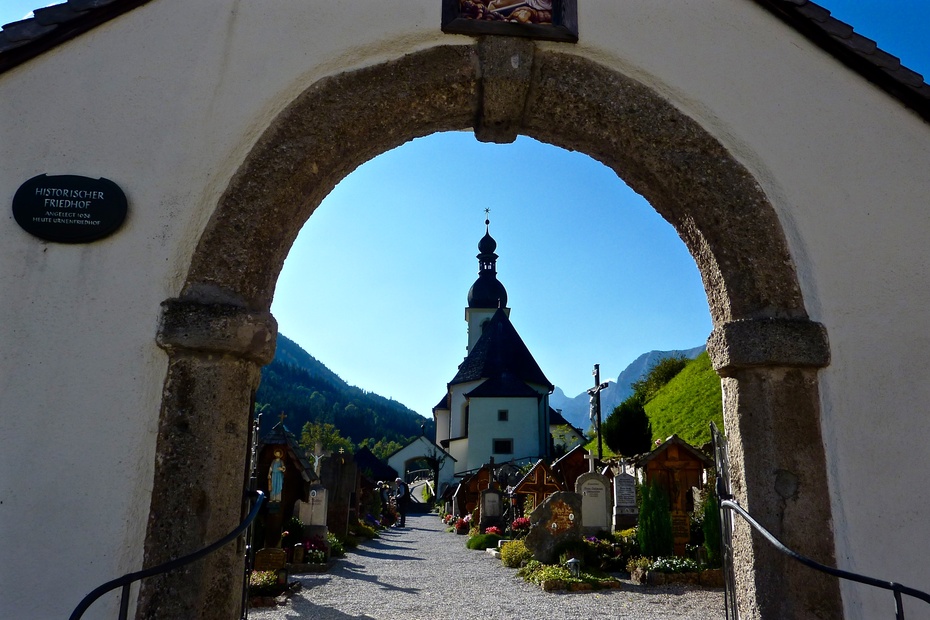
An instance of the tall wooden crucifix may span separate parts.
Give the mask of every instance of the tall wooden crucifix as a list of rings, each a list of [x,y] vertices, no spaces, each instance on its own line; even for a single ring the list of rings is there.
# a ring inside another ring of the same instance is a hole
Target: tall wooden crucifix
[[[599,364],[595,364],[593,372],[595,386],[587,390],[590,398],[590,416],[591,420],[595,425],[598,442],[598,460],[603,460],[602,444],[601,421],[601,399],[600,392],[608,387],[608,382],[600,383]]]

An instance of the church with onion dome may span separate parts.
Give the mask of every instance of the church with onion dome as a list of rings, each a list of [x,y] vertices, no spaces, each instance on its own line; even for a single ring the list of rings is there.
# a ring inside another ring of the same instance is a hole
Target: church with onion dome
[[[551,418],[558,415],[549,408],[549,395],[554,388],[541,369],[511,322],[506,289],[497,277],[497,244],[489,232],[489,223],[486,219],[486,233],[478,244],[478,277],[468,292],[465,319],[467,323],[467,355],[446,387],[445,394],[433,410],[436,427],[436,440],[455,460],[455,473],[460,474],[474,470],[489,462],[492,457],[498,463],[514,460],[523,461],[549,457],[552,449],[550,430]]]

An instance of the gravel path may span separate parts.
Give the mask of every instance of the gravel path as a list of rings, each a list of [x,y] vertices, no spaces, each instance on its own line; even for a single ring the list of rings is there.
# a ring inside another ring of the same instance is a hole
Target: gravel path
[[[447,533],[436,515],[407,516],[407,528],[382,531],[379,538],[366,543],[337,560],[328,573],[294,575],[304,586],[285,607],[252,609],[249,614],[250,620],[276,620],[302,618],[325,620],[363,619],[368,620],[486,620],[519,618],[578,619],[638,619],[706,620],[724,617],[721,589],[673,586],[646,588],[626,582],[622,589],[571,593],[547,593],[516,576],[516,571],[503,567],[500,561],[483,552],[466,550],[463,537]]]

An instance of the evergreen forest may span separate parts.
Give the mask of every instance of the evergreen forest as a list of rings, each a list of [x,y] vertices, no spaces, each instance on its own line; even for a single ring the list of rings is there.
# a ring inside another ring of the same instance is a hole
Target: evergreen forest
[[[432,439],[436,433],[434,420],[425,418],[398,402],[350,385],[284,335],[278,334],[276,351],[273,361],[262,369],[261,383],[257,392],[255,410],[262,413],[260,433],[265,434],[280,421],[279,414],[285,413],[284,425],[300,439],[306,425],[322,427],[330,424],[352,448],[367,447],[382,459],[422,432]]]

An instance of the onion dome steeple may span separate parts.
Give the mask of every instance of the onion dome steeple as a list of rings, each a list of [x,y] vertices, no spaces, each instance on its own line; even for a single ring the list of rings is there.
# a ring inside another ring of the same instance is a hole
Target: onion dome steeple
[[[503,285],[497,280],[496,269],[496,261],[498,256],[495,252],[497,245],[496,241],[489,235],[489,219],[485,219],[486,233],[478,244],[479,276],[468,292],[468,308],[504,308],[507,304],[507,294]],[[490,212],[487,208],[486,214]]]

